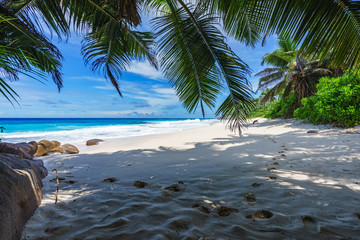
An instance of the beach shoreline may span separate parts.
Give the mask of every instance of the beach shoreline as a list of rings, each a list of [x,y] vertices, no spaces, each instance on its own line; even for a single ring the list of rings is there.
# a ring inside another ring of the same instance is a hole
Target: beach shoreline
[[[225,129],[225,124],[219,123],[203,128],[192,129],[179,132],[122,139],[114,139],[89,147],[78,146],[81,151],[78,155],[55,155],[38,158],[46,161],[48,170],[57,169],[61,178],[58,204],[54,204],[56,185],[53,171],[44,179],[43,202],[28,223],[23,234],[23,239],[345,239],[356,239],[360,230],[360,182],[360,161],[357,129],[345,130],[300,123],[294,120],[270,120],[260,119],[258,124],[250,125],[244,132],[242,137]],[[306,133],[314,129],[316,133]]]

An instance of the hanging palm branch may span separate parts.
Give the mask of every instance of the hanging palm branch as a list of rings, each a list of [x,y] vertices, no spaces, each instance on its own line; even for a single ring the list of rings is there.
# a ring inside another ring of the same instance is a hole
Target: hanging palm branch
[[[226,86],[229,96],[217,111],[216,115],[223,119],[231,119],[234,121],[229,122],[229,127],[234,130],[239,128],[244,122],[246,118],[247,108],[242,108],[242,105],[251,105],[251,96],[250,85],[246,78],[250,72],[249,67],[239,58],[235,54],[225,42],[225,39],[221,32],[215,27],[217,24],[217,19],[208,14],[202,6],[194,6],[178,0],[179,6],[171,1],[166,1],[171,11],[155,19],[154,24],[154,29],[157,29],[157,33],[161,68],[170,82],[175,87],[176,92],[186,109],[190,112],[194,112],[199,105],[204,116],[204,105],[211,109],[215,108],[216,98],[220,91],[222,86]],[[231,110],[235,104],[238,111]]]
[[[53,80],[58,85],[59,91],[62,86],[62,82],[61,65],[60,60],[62,60],[62,56],[58,49],[43,35],[35,29],[20,20],[11,9],[9,10],[0,5],[0,37],[0,44],[7,54],[0,56],[4,61],[8,62],[9,66],[8,69],[12,69],[11,73],[12,77],[8,80],[17,80],[19,73],[29,72],[30,74],[35,73],[35,77],[43,78],[45,74],[39,74],[39,71],[45,73],[50,74]],[[32,71],[31,68],[34,68],[38,70]],[[2,71],[7,71],[4,67]]]
[[[196,0],[202,4],[207,4],[211,12],[219,14],[224,25],[224,30],[231,36],[252,46],[261,41],[262,38],[272,34],[280,34],[286,32],[291,39],[297,44],[301,44],[299,49],[303,55],[307,56],[312,55],[314,58],[322,61],[329,57],[330,50],[331,54],[328,64],[333,67],[344,66],[357,69],[360,56],[360,6],[358,1],[345,0],[329,0],[315,1],[293,0],[284,1],[272,0],[246,0],[238,1],[216,0]]]

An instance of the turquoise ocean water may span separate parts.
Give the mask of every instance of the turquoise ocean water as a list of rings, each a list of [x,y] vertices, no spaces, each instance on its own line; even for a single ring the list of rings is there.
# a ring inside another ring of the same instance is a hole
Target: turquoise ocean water
[[[39,141],[43,139],[56,140],[63,142],[73,143],[82,142],[92,138],[99,138],[103,139],[110,138],[121,138],[173,132],[179,131],[187,129],[203,127],[208,126],[218,120],[210,119],[206,120],[194,119],[177,119],[125,118],[2,118],[0,121],[0,126],[5,127],[4,132],[0,134],[1,142],[18,142]]]

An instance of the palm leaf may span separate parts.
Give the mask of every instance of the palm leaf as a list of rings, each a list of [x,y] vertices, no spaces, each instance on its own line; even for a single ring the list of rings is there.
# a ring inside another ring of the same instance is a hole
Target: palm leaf
[[[251,92],[246,77],[249,73],[248,66],[238,58],[225,42],[224,37],[216,27],[217,19],[207,14],[206,9],[200,6],[195,7],[178,0],[179,6],[171,1],[166,1],[171,12],[166,14],[154,20],[154,29],[158,29],[159,46],[161,67],[167,77],[176,89],[177,94],[185,107],[190,112],[195,111],[199,104],[204,114],[204,104],[210,108],[214,108],[216,98],[221,88],[221,83],[226,85],[230,94],[228,102],[250,104],[248,100],[251,96]],[[224,119],[230,119],[229,111],[225,111],[229,106],[224,103],[215,114]],[[244,120],[244,115],[236,114]],[[244,114],[246,109],[244,106]]]

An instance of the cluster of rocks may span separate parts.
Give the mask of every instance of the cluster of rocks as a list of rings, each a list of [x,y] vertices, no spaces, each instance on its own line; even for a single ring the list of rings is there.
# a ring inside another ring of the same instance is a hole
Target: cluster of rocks
[[[36,209],[40,204],[42,199],[42,191],[41,189],[43,185],[41,179],[45,178],[48,173],[41,160],[33,160],[33,155],[38,151],[38,144],[34,142],[16,144],[8,143],[0,143],[0,227],[0,239],[4,240],[11,239],[20,239],[22,232],[24,226],[28,220],[34,213]]]
[[[33,141],[28,143],[0,143],[0,233],[0,240],[7,240],[20,239],[24,226],[28,220],[34,213],[37,208],[41,203],[42,197],[42,188],[43,186],[42,179],[48,175],[48,172],[41,160],[34,160],[32,156],[45,156],[56,153],[67,154],[76,154],[80,152],[76,146],[69,144],[62,144],[57,141],[42,140],[38,142]],[[86,144],[88,146],[96,145],[103,141],[100,139],[89,139]]]
[[[68,144],[62,144],[59,142],[54,140],[52,141],[46,140],[42,140],[37,143],[38,145],[37,151],[36,151],[34,155],[37,156],[46,156],[51,154],[58,153],[65,154],[63,153],[70,154],[75,154],[79,153],[79,150],[74,145]]]

